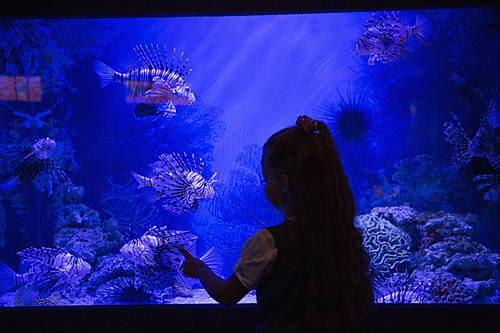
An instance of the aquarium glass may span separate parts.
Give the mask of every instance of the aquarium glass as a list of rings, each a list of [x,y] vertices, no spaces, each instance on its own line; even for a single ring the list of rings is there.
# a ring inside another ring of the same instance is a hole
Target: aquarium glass
[[[327,124],[335,140],[356,201],[356,225],[362,234],[375,274],[374,285],[377,303],[500,304],[498,265],[500,261],[500,9],[496,7],[468,8],[368,12],[136,18],[0,19],[0,306],[12,306],[214,303],[197,281],[178,273],[183,260],[176,247],[181,246],[208,263],[219,276],[229,278],[244,241],[258,230],[282,222],[282,218],[265,200],[261,170],[262,145],[272,133],[294,124],[304,114]],[[240,302],[255,303],[255,290]]]

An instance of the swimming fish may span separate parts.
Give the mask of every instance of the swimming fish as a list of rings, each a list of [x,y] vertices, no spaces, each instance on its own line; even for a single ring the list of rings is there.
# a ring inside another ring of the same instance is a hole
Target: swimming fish
[[[125,257],[133,261],[135,265],[135,274],[145,283],[155,289],[163,289],[172,286],[176,280],[185,281],[180,271],[184,260],[183,255],[178,251],[178,247],[182,246],[195,257],[196,243],[197,237],[188,231],[176,230],[167,230],[166,226],[158,228],[155,226],[150,229],[142,236],[127,243],[120,248],[120,253]],[[222,270],[222,258],[213,247],[203,256],[199,259],[212,266],[219,275]]]
[[[0,183],[0,194],[5,193],[3,194],[7,194],[15,190],[15,187],[19,176],[12,178]]]
[[[39,293],[30,289],[25,286],[21,286],[16,292],[15,297],[15,302],[16,306],[55,306],[60,305],[61,297],[60,293],[56,292],[51,295],[47,297],[41,297]]]
[[[452,160],[464,166],[468,165],[473,157],[486,158],[491,165],[498,171],[500,168],[500,112],[496,109],[494,100],[491,100],[489,106],[481,122],[475,137],[471,140],[466,133],[455,114],[451,113],[457,123],[458,127],[451,122],[445,122],[444,127],[445,140],[454,145],[455,152]]]
[[[488,105],[488,100],[486,97],[485,92],[488,92],[494,95],[498,93],[499,89],[496,85],[486,82],[475,80],[469,80],[454,73],[450,79],[454,82],[455,86],[454,94],[458,97],[459,103],[460,108],[463,112],[470,113],[472,106],[472,97],[476,96],[483,101],[485,105]]]
[[[64,183],[71,183],[70,179],[51,157],[56,147],[56,143],[52,138],[39,139],[33,146],[12,146],[0,147],[0,164],[6,164],[9,172],[15,177],[9,181],[13,182],[17,178],[24,184],[33,183],[38,190],[42,191],[47,190],[50,196],[53,191],[53,182],[60,186]]]
[[[132,171],[131,174],[136,179],[139,184],[138,188],[143,188],[147,202],[153,202],[161,198],[163,199],[162,207],[167,210],[175,214],[179,215],[188,211],[194,213],[198,210],[199,204],[199,199],[214,198],[215,192],[211,185],[215,180],[216,173],[207,181],[201,174],[204,164],[201,158],[198,167],[193,153],[192,158],[192,165],[184,152],[184,159],[177,153],[171,154],[163,154],[159,156],[160,161],[148,165],[145,176],[140,175]]]
[[[419,43],[418,38],[427,39],[430,35],[432,28],[430,20],[424,17],[417,15],[414,24],[410,23],[409,15],[400,15],[400,11],[393,11],[389,12],[385,12],[376,20],[377,14],[373,13],[369,19],[365,22],[365,31],[361,37],[357,39],[357,44],[355,47],[354,54],[359,55],[369,55],[368,65],[373,67],[376,61],[380,61],[385,64],[391,64],[402,59],[406,56],[406,51],[413,52],[419,47]]]
[[[484,199],[491,201],[496,203],[500,201],[500,174],[483,174],[474,177],[473,180],[475,182],[479,182],[477,189],[479,191],[488,188],[484,195]]]
[[[11,74],[23,74],[27,73],[32,66],[32,54],[31,50],[28,45],[21,41],[15,45],[11,47],[4,44],[0,46],[0,73]]]
[[[184,81],[182,77],[190,73],[191,69],[187,70],[186,66],[189,60],[182,61],[184,53],[182,52],[177,64],[175,66],[175,47],[170,62],[170,66],[167,65],[168,61],[167,57],[166,46],[164,46],[164,55],[162,56],[159,46],[151,44],[151,51],[147,45],[138,45],[133,48],[139,59],[139,64],[132,65],[130,69],[125,73],[121,73],[114,70],[109,66],[98,60],[94,61],[93,68],[100,80],[100,84],[101,88],[115,82],[125,85],[130,93],[126,101],[131,101],[139,96],[145,103],[139,103],[134,110],[134,115],[136,119],[144,121],[153,121],[157,120],[161,117],[173,117],[176,113],[175,105],[193,105],[195,101],[195,97],[190,88]]]
[[[83,260],[72,255],[67,251],[61,247],[51,248],[42,247],[41,249],[31,247],[17,253],[21,258],[17,275],[6,263],[0,263],[0,292],[6,291],[18,285],[24,285],[32,291],[40,293],[40,295],[47,295],[56,292],[71,283],[73,283],[84,277],[91,269],[90,264]]]

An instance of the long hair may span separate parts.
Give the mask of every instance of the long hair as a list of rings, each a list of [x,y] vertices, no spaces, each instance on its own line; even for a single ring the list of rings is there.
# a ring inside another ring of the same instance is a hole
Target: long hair
[[[284,129],[271,136],[262,149],[269,165],[277,175],[286,174],[289,180],[289,188],[285,200],[285,210],[296,218],[291,235],[301,259],[297,266],[303,270],[305,278],[304,296],[305,310],[304,324],[310,329],[320,331],[349,331],[362,323],[365,313],[373,304],[373,297],[369,266],[370,259],[362,244],[362,236],[354,226],[355,208],[354,199],[335,144],[330,132],[325,124],[318,121],[317,126],[319,133],[306,131],[296,126]]]

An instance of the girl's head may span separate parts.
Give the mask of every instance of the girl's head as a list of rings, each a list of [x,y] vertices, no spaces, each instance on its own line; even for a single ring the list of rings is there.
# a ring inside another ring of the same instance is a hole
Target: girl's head
[[[327,210],[334,209],[336,205],[340,205],[342,210],[348,211],[350,216],[354,214],[354,204],[346,176],[336,146],[326,124],[304,117],[299,117],[297,122],[298,126],[283,129],[271,136],[265,144],[263,149],[262,168],[266,185],[266,196],[271,204],[287,217],[300,215],[309,209],[303,206],[315,201],[315,207],[322,202]],[[333,198],[340,199],[332,203]]]

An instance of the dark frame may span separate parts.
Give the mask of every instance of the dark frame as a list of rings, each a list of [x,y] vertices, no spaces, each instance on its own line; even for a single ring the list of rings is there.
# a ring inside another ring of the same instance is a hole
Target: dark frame
[[[65,307],[0,308],[0,332],[35,332],[192,332],[253,332],[257,323],[257,305],[238,305],[228,308],[216,305],[147,305],[145,306],[89,306]],[[484,1],[476,2],[469,0],[415,0],[411,1],[383,0],[359,0],[355,1],[337,0],[283,0],[279,1],[209,0],[122,0],[46,1],[26,0],[21,3],[11,0],[2,5],[1,16],[17,18],[68,17],[109,17],[235,15],[292,13],[312,13],[393,9],[461,7],[492,5]],[[368,317],[361,331],[366,332],[496,332],[500,330],[500,305],[410,305],[382,304],[375,307]]]

